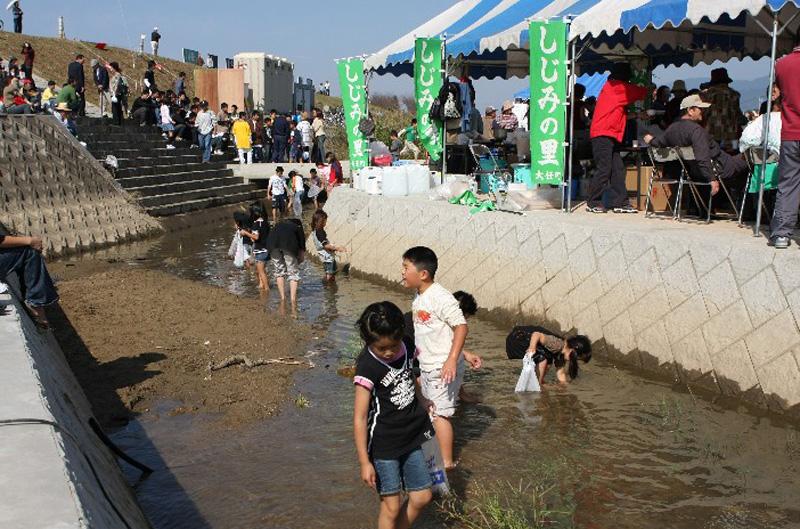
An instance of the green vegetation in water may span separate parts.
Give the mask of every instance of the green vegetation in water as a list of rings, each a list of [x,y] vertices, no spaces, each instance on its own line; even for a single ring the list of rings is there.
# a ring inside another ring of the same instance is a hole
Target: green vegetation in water
[[[310,406],[310,402],[308,398],[302,394],[298,394],[294,401],[296,406],[297,407],[302,409],[307,408]]]
[[[365,345],[358,334],[354,334],[349,339],[345,345],[344,345],[339,354],[339,367],[345,367],[355,365],[356,360]]]

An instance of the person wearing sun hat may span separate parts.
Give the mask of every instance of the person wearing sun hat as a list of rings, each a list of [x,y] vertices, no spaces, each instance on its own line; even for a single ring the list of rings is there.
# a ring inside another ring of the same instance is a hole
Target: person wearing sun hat
[[[711,110],[707,111],[706,122],[706,127],[712,137],[727,147],[737,142],[741,134],[742,127],[746,121],[740,107],[740,94],[729,86],[733,81],[729,76],[726,68],[717,68],[712,70],[709,85],[703,93],[703,98],[712,104]]]
[[[59,102],[54,110],[54,114],[58,120],[73,136],[77,136],[77,129],[74,122],[70,118],[73,111],[66,102]]]
[[[681,116],[680,105],[682,101],[688,93],[685,81],[681,80],[675,80],[671,89],[672,99],[667,103],[664,118],[664,122],[668,125],[672,123]]]

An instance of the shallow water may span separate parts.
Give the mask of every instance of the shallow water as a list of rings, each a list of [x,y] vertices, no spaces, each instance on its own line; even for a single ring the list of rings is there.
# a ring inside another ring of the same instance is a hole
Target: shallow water
[[[471,319],[468,349],[484,356],[484,369],[466,375],[466,389],[479,402],[463,405],[455,424],[460,464],[451,481],[457,493],[470,495],[477,485],[487,486],[498,480],[536,483],[545,468],[555,469],[563,495],[573,498],[576,528],[716,528],[800,527],[800,433],[797,426],[775,416],[753,413],[741,407],[712,402],[683,389],[647,379],[598,359],[583,367],[580,378],[566,390],[551,390],[539,395],[515,395],[513,389],[521,364],[504,359],[505,327],[479,318]],[[374,527],[378,499],[360,483],[351,435],[352,386],[349,380],[335,373],[354,351],[354,320],[368,303],[388,298],[407,310],[411,294],[355,278],[341,278],[336,288],[324,288],[317,263],[303,264],[299,318],[311,324],[315,339],[307,347],[318,367],[299,374],[293,398],[302,393],[311,405],[302,409],[289,402],[279,416],[234,430],[220,430],[217,417],[199,414],[171,415],[177,403],[164,402],[112,436],[133,457],[155,467],[158,471],[135,486],[143,508],[156,528],[319,528]],[[252,274],[235,270],[225,257],[231,233],[226,222],[216,225],[166,235],[156,243],[103,252],[103,258],[117,254],[134,265],[153,267],[220,286],[241,296],[258,296]],[[442,521],[431,508],[418,527],[442,527]],[[273,288],[264,318],[278,307]]]

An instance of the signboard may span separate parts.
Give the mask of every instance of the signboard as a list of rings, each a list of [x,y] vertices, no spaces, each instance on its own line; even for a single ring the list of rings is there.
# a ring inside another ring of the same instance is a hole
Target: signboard
[[[530,119],[531,175],[533,184],[549,184],[558,185],[563,182],[565,171],[564,143],[568,130],[566,126],[567,58],[567,25],[561,21],[532,21],[529,28],[530,44]]]
[[[228,69],[233,69],[234,67],[234,59],[230,58],[225,58],[225,62],[227,70]]]
[[[434,100],[438,95],[443,83],[442,67],[443,51],[443,41],[439,38],[417,38],[415,42],[414,69],[415,95],[418,135],[421,142],[430,155],[431,159],[435,161],[440,158],[442,150],[442,122],[430,120],[429,113]]]
[[[199,55],[199,51],[183,48],[182,53],[184,62],[191,64],[196,65]]]
[[[359,129],[360,120],[366,115],[366,88],[364,74],[363,60],[356,58],[340,60],[337,64],[339,74],[341,95],[343,103],[345,122],[349,148],[349,158],[351,170],[356,171],[368,166],[369,162],[369,147],[368,140]]]
[[[210,68],[214,68],[214,69],[218,68],[218,55],[208,54],[208,58],[206,62],[207,67]]]

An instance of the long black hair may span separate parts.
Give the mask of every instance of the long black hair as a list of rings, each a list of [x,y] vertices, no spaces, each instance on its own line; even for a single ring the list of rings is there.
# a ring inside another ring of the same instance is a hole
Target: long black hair
[[[383,301],[370,304],[363,312],[356,324],[360,335],[367,346],[371,345],[384,337],[388,337],[395,340],[401,340],[405,333],[405,321],[403,313],[396,305],[389,301]]]
[[[588,363],[591,359],[591,342],[586,335],[577,335],[567,339],[566,342],[567,347],[573,351],[569,358],[568,372],[570,379],[574,379],[578,376],[579,368],[578,362],[579,358],[583,363]],[[562,356],[562,366],[564,361]]]

